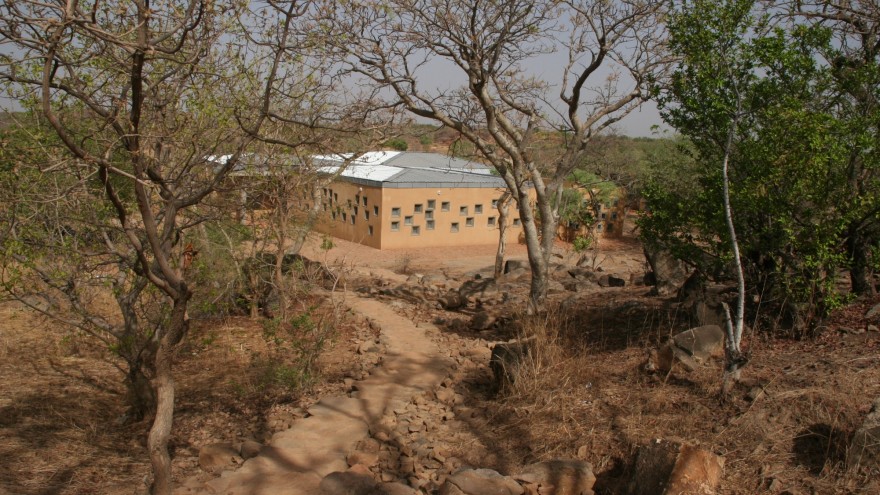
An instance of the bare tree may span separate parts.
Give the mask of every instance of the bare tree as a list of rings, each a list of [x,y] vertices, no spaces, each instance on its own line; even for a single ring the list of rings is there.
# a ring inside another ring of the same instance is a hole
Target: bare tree
[[[568,175],[579,165],[593,138],[628,114],[649,96],[649,83],[668,68],[664,53],[663,2],[615,1],[551,2],[480,0],[398,0],[377,8],[371,2],[332,2],[325,7],[324,28],[337,33],[328,40],[345,61],[348,70],[361,75],[389,93],[389,103],[398,105],[415,115],[449,127],[474,144],[478,154],[494,166],[515,198],[524,230],[532,276],[530,295],[533,308],[540,305],[547,292],[549,263],[558,224],[557,198]],[[567,59],[559,63],[557,80],[544,80],[529,64],[554,63],[552,54],[567,50]],[[553,150],[536,153],[540,141],[561,138],[561,145]],[[437,66],[447,70],[450,81],[436,81]],[[548,95],[555,87],[560,99],[551,102]],[[449,89],[460,80],[461,88]]]
[[[58,236],[43,238],[61,250],[19,251],[14,263],[7,263],[3,285],[26,300],[21,283],[40,282],[44,293],[62,297],[66,304],[53,308],[33,307],[117,345],[137,336],[129,368],[140,370],[151,386],[138,393],[155,395],[148,447],[153,470],[152,493],[172,493],[168,442],[173,420],[175,385],[172,369],[173,354],[190,327],[187,308],[194,291],[187,268],[192,252],[186,249],[188,230],[207,220],[208,202],[242,163],[255,140],[321,150],[315,138],[346,122],[351,130],[365,122],[367,104],[359,107],[359,95],[341,92],[342,84],[328,75],[333,67],[304,52],[317,43],[303,45],[285,35],[289,32],[306,33],[305,2],[272,3],[273,12],[282,12],[281,23],[261,25],[242,2],[194,0],[183,2],[136,0],[129,2],[89,2],[55,0],[6,2],[0,6],[0,77],[5,92],[37,110],[53,130],[69,158],[52,162],[22,163],[40,177],[57,177],[59,195],[72,209],[55,224]],[[112,290],[122,315],[97,316],[89,300],[108,286]],[[29,245],[27,236],[11,228],[2,240],[15,248]],[[262,41],[245,33],[262,29],[266,36]],[[66,254],[79,251],[81,256],[67,259]],[[347,96],[349,104],[333,106]],[[68,242],[71,237],[77,240],[76,250]],[[76,220],[75,230],[64,224]]]

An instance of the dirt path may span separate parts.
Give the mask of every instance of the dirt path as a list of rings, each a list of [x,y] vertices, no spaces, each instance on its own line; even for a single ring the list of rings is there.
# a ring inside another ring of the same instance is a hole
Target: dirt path
[[[258,456],[247,461],[236,471],[224,472],[220,477],[203,484],[195,479],[187,481],[175,492],[180,494],[218,493],[236,495],[281,494],[296,495],[317,493],[320,480],[329,473],[348,469],[346,457],[360,441],[382,428],[381,420],[386,413],[409,404],[414,396],[437,387],[450,370],[450,361],[444,357],[428,334],[438,330],[430,325],[415,326],[412,322],[398,315],[383,303],[370,299],[353,296],[345,301],[351,309],[369,319],[381,329],[380,343],[386,347],[383,361],[368,377],[353,384],[351,396],[336,396],[324,398],[308,410],[309,416],[296,422],[291,429],[275,434],[269,444],[263,448]]]

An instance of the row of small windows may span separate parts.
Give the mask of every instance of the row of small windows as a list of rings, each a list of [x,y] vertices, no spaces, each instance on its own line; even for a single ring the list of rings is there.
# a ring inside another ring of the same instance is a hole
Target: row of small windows
[[[433,212],[436,208],[436,200],[427,200],[427,203],[417,203],[413,205],[413,210],[414,214],[419,214],[424,213],[427,215],[433,215]],[[451,209],[451,202],[447,201],[443,201],[441,204],[440,211],[445,212],[449,212]],[[392,207],[391,212],[391,217],[401,217],[401,207]],[[479,215],[483,214],[484,208],[482,204],[476,204],[474,207],[474,214]],[[460,216],[469,216],[469,206],[461,206],[459,209]],[[497,204],[498,200],[492,200],[492,208],[497,210]]]
[[[420,235],[420,226],[413,224],[413,216],[406,216],[404,219],[404,226],[408,226],[411,227],[411,235]],[[467,217],[465,220],[465,227],[471,228],[475,226],[475,217]],[[391,221],[391,231],[396,232],[400,231],[401,223],[400,221]],[[452,222],[450,226],[450,232],[455,233],[459,232],[460,228],[460,222]],[[425,226],[426,230],[435,230],[436,225],[434,220],[426,220]],[[495,227],[497,224],[496,217],[487,217],[487,227]],[[518,218],[513,220],[513,225],[518,226],[522,224]]]

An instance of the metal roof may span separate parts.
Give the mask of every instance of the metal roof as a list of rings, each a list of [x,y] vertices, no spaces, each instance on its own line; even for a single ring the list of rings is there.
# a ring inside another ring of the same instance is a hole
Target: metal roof
[[[412,152],[371,152],[363,155],[343,170],[339,175],[344,179],[358,184],[391,188],[429,188],[438,187],[479,188],[488,187],[502,188],[506,185],[501,178],[491,174],[491,169],[482,164],[434,153]],[[339,155],[324,155],[314,158],[326,164],[320,170],[325,173],[336,174],[346,157]],[[371,164],[358,163],[368,155]],[[375,163],[380,160],[380,164]]]

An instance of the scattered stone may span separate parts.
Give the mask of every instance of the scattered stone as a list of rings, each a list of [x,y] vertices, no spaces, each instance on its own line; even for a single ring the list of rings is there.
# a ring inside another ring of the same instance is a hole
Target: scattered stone
[[[599,277],[598,282],[599,287],[624,287],[626,283],[624,279],[611,274],[606,274]]]
[[[880,465],[880,396],[873,401],[872,407],[861,426],[855,431],[848,451],[847,460],[847,464],[849,468],[867,467],[877,470]]]
[[[543,495],[594,495],[592,488],[596,480],[591,464],[577,460],[554,460],[533,464],[525,467],[518,473],[511,477],[515,480],[532,485],[537,488],[537,492]]]
[[[462,469],[446,479],[439,491],[439,495],[522,495],[525,491],[516,481],[493,470],[487,469]]]
[[[866,331],[871,332],[880,332],[880,327],[879,327],[876,325],[872,324],[868,324],[866,328]]]
[[[239,455],[239,451],[235,449],[231,443],[216,443],[204,446],[199,450],[198,461],[200,467],[205,471],[213,473],[241,461]]]

